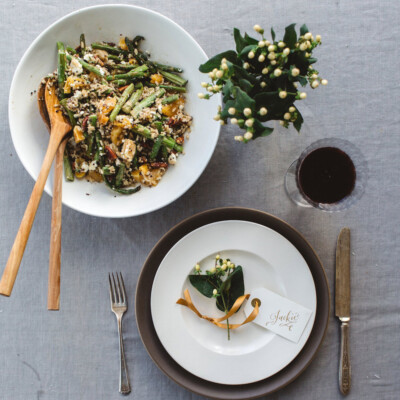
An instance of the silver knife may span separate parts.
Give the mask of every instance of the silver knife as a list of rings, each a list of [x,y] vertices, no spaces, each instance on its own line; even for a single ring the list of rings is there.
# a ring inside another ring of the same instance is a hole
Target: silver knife
[[[341,322],[341,337],[340,354],[339,377],[339,387],[342,394],[346,395],[349,393],[351,385],[351,370],[349,348],[349,333],[350,311],[350,230],[349,228],[343,228],[338,237],[336,252],[336,270],[335,293],[335,314]]]

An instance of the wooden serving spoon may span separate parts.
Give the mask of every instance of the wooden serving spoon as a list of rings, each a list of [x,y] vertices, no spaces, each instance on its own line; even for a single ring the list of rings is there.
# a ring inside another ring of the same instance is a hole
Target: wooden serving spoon
[[[71,125],[65,119],[59,107],[59,102],[54,87],[50,87],[50,82],[46,82],[45,99],[51,127],[51,133],[48,146],[39,175],[35,184],[12,248],[2,277],[0,283],[0,294],[7,296],[11,294],[23,255],[33,223],[50,169],[57,150],[67,133],[71,131]]]
[[[55,159],[52,206],[51,229],[50,240],[49,263],[48,290],[47,306],[49,310],[59,310],[60,290],[61,251],[62,216],[62,189],[63,167],[63,157],[67,141],[65,138],[61,143],[57,150]],[[41,81],[37,94],[38,106],[40,114],[49,132],[51,131],[50,121],[46,106],[45,97],[46,81]]]

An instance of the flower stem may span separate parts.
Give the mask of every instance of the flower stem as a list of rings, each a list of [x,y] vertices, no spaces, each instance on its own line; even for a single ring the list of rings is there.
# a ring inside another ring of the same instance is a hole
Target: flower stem
[[[227,324],[227,328],[228,340],[230,340],[230,334],[229,319],[227,319],[226,322]],[[225,309],[225,313],[228,314],[228,309],[227,309],[223,295],[221,294],[222,301]]]

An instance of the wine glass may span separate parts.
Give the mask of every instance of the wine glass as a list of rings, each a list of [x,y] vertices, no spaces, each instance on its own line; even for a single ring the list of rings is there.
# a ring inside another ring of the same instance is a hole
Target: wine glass
[[[365,190],[368,173],[368,168],[366,160],[358,148],[347,140],[334,138],[317,140],[303,151],[299,158],[292,163],[286,173],[284,183],[286,193],[293,202],[299,206],[317,209],[328,212],[342,211],[348,208],[361,198]]]

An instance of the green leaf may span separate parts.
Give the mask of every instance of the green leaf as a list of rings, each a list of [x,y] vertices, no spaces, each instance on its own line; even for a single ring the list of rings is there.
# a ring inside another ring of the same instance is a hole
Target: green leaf
[[[275,40],[276,35],[274,30],[271,26],[271,33],[272,41],[276,41]]]
[[[240,79],[239,82],[240,87],[247,93],[249,93],[252,89],[254,86],[248,80],[244,79]]]
[[[219,287],[221,283],[221,280],[214,275],[215,276],[199,275],[189,275],[189,279],[191,284],[202,294],[210,299],[213,295],[213,291],[214,289]]]
[[[225,312],[224,301],[228,311],[230,310],[238,297],[244,295],[244,284],[243,271],[241,266],[237,266],[233,271],[222,284],[220,291],[221,295],[217,299],[216,305],[220,310]]]
[[[279,101],[279,93],[278,91],[274,91],[272,92],[263,92],[259,93],[254,96],[254,100],[256,101],[257,107],[258,109],[262,106],[266,106],[268,110],[268,106],[273,103]]]
[[[235,65],[233,65],[233,70],[236,78],[241,79],[245,79],[252,83],[253,84],[257,83],[257,78],[252,74],[248,72],[243,68],[239,66]]]
[[[241,36],[240,31],[240,30],[236,28],[235,27],[233,31],[234,35],[234,39],[236,44],[236,49],[237,53],[240,53],[242,50],[247,44],[246,40]]]
[[[254,138],[262,136],[263,137],[270,135],[273,131],[274,129],[269,127],[265,127],[258,119],[254,119],[253,130],[254,128]]]
[[[247,56],[247,54],[251,51],[255,51],[257,46],[253,44],[250,44],[243,48],[239,55],[240,57]]]
[[[306,86],[308,81],[307,80],[304,76],[298,76],[297,78],[299,82],[303,87]]]
[[[244,111],[244,108],[250,108],[253,112],[255,109],[256,102],[245,92],[238,87],[236,86],[234,87],[235,91],[235,100],[236,100],[235,104],[235,108],[240,111]]]
[[[310,57],[309,59],[308,57],[308,61],[310,65],[316,63],[317,61],[317,59],[315,58]]]
[[[298,114],[296,119],[293,123],[294,126],[297,131],[300,132],[301,127],[303,122],[304,122],[303,118],[300,112],[297,109],[297,114]]]
[[[200,64],[199,71],[203,73],[207,73],[211,71],[215,68],[219,68],[221,64],[221,59],[225,58],[234,64],[238,64],[238,60],[236,52],[232,50],[227,51],[219,54],[211,58],[205,63],[201,65]]]
[[[245,32],[244,38],[247,44],[257,45],[259,41],[256,39],[251,37],[246,33]]]
[[[229,100],[225,102],[224,103],[224,107],[222,111],[221,112],[221,117],[224,121],[225,120],[228,118],[234,117],[233,116],[229,114],[228,110],[230,109],[228,108],[234,107],[235,103],[235,100]]]
[[[222,90],[223,96],[223,102],[226,103],[230,98],[231,100],[232,94],[233,84],[231,80],[228,81],[227,80]]]
[[[283,40],[289,48],[294,48],[297,40],[297,35],[295,29],[295,25],[297,24],[291,24],[285,28],[285,34]]]
[[[305,25],[307,24],[303,24],[300,29],[300,35],[302,35],[302,36],[309,32],[309,30],[307,26]]]

